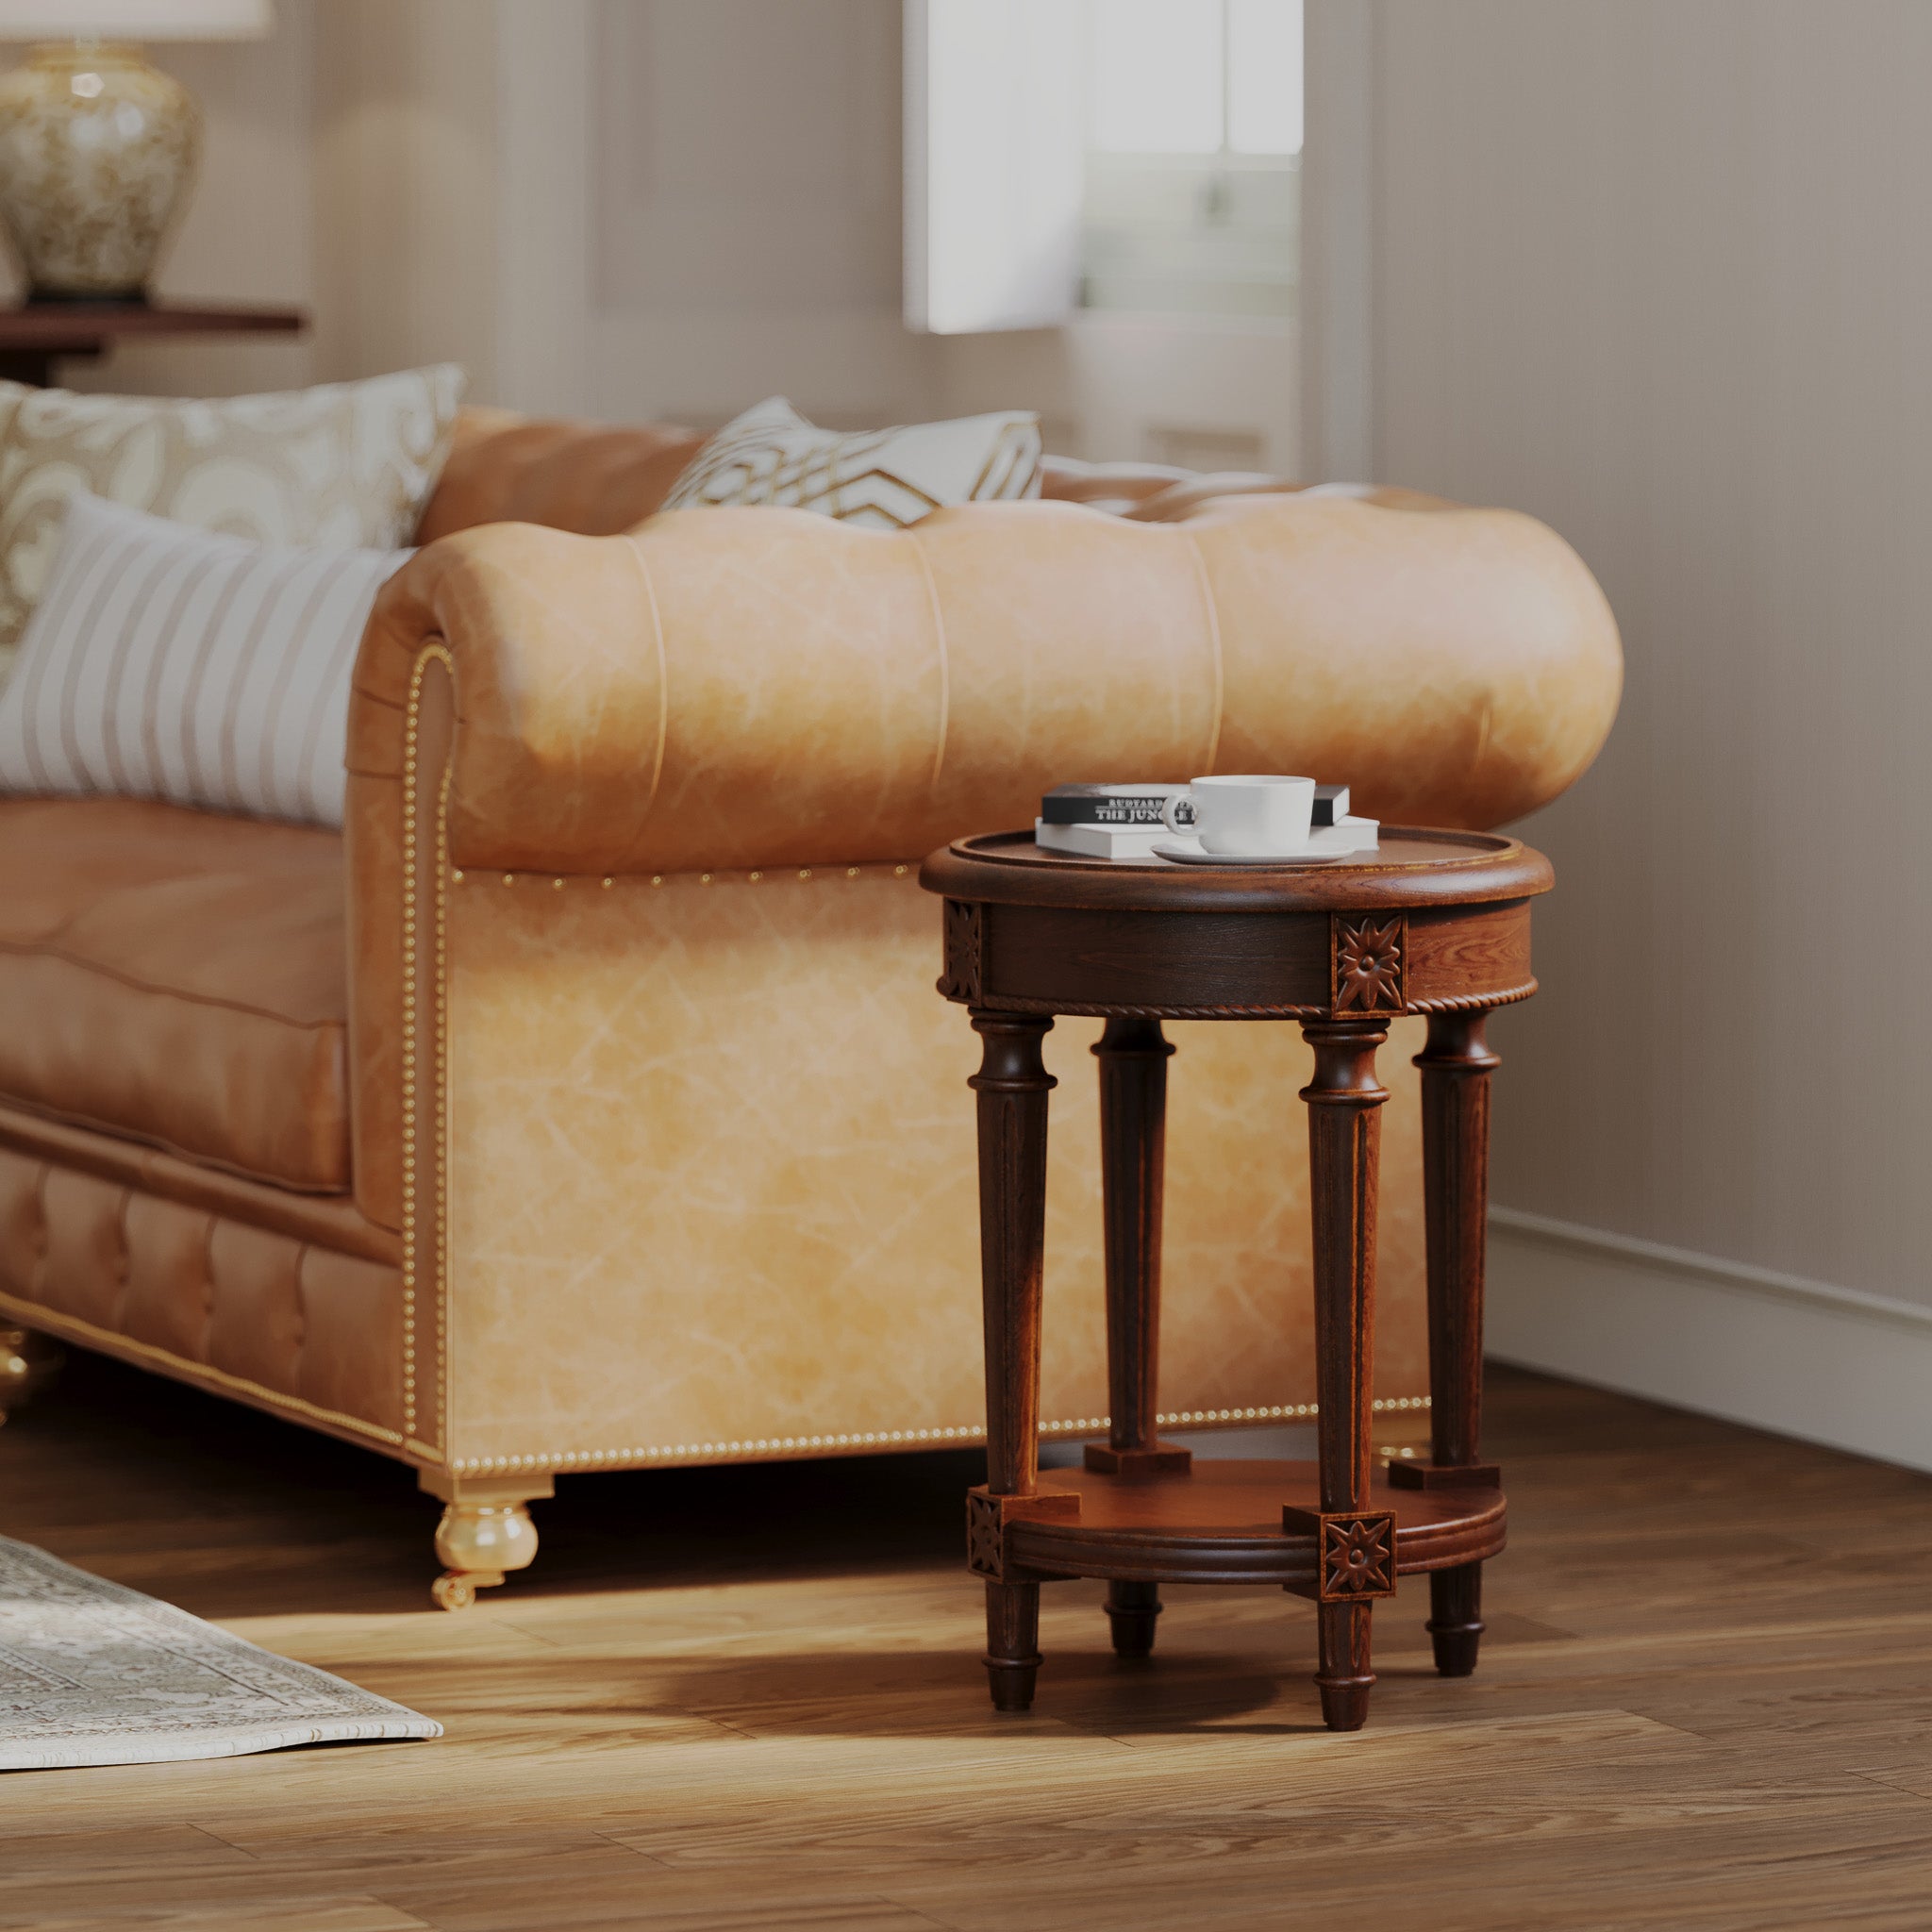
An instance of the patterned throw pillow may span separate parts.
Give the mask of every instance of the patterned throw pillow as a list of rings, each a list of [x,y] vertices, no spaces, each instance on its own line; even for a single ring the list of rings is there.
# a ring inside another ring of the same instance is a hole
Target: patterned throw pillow
[[[200,528],[272,544],[391,549],[408,541],[444,459],[465,380],[460,368],[443,365],[294,391],[203,400],[116,396],[0,385],[0,681],[52,567],[69,498],[84,492]]]
[[[342,823],[347,716],[353,663],[377,589],[413,552],[276,547],[205,532],[82,495],[70,500],[61,544],[0,703],[0,792],[121,795],[335,826]]]
[[[708,441],[675,483],[662,508],[724,505],[776,505],[799,508],[860,525],[890,529],[904,528],[946,504],[1036,497],[1040,491],[1041,445],[1037,415],[1022,411],[992,413],[935,424],[848,434],[818,428],[801,417],[787,400],[775,396],[743,412]]]

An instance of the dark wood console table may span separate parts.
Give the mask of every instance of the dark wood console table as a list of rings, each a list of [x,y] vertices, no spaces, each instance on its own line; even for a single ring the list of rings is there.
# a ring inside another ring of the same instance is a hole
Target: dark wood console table
[[[191,305],[41,303],[0,309],[0,378],[43,388],[53,384],[55,360],[63,358],[97,358],[117,341],[136,339],[270,333],[295,334],[307,326],[307,315],[294,308]]]
[[[1322,1712],[1332,1729],[1357,1729],[1368,1713],[1371,1608],[1406,1573],[1430,1573],[1435,1662],[1451,1676],[1475,1668],[1482,1562],[1504,1548],[1505,1505],[1498,1470],[1479,1459],[1489,1076],[1498,1062],[1483,1038],[1489,1009],[1531,996],[1529,901],[1554,883],[1546,858],[1505,836],[1390,828],[1377,853],[1323,866],[1264,870],[1109,863],[1042,853],[1025,832],[965,839],[926,859],[921,884],[945,899],[943,995],[967,1007],[985,1045],[977,1090],[988,1421],[988,1482],[968,1494],[968,1568],[986,1580],[990,1689],[999,1709],[1027,1709],[1035,1690],[1040,1583],[1071,1576],[1106,1579],[1116,1650],[1149,1654],[1161,1582],[1273,1584],[1318,1603]],[[1166,1061],[1165,1019],[1296,1020],[1315,1051],[1309,1108],[1319,1451],[1317,1463],[1202,1460],[1155,1437]],[[1105,1016],[1100,1043],[1110,1404],[1108,1442],[1087,1445],[1084,1470],[1038,1476],[1039,1382],[1048,1091],[1041,1043],[1058,1013]],[[1374,1062],[1392,1017],[1428,1016],[1422,1067],[1432,1427],[1431,1460],[1372,1471],[1373,1316],[1380,1088]]]

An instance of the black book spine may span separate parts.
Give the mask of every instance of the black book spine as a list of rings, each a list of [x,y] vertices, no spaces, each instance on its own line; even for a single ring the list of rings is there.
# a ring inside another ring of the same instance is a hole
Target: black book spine
[[[1162,823],[1160,798],[1110,794],[1090,794],[1082,796],[1063,797],[1047,796],[1042,799],[1041,816],[1045,823],[1059,824],[1094,824],[1114,826],[1158,827]]]

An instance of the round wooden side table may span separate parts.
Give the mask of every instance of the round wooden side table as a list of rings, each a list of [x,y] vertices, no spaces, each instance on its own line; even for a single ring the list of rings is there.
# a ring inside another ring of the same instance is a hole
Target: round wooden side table
[[[1040,1583],[1058,1578],[1106,1578],[1116,1651],[1148,1655],[1161,1582],[1277,1585],[1318,1604],[1320,1701],[1330,1728],[1357,1729],[1368,1712],[1371,1605],[1394,1593],[1398,1574],[1429,1572],[1436,1668],[1461,1676],[1477,1661],[1481,1566],[1506,1540],[1500,1473],[1479,1457],[1489,1075],[1498,1063],[1483,1038],[1489,1009],[1530,997],[1530,901],[1554,883],[1549,861],[1512,838],[1387,827],[1377,853],[1318,867],[1263,869],[1090,861],[1040,851],[1028,832],[971,837],[929,857],[920,881],[945,902],[943,996],[967,1007],[985,1045],[976,1089],[988,1414],[988,1482],[968,1492],[968,1568],[986,1581],[991,1693],[997,1708],[1025,1710],[1035,1691]],[[1317,1462],[1203,1460],[1156,1438],[1156,1398],[1168,1019],[1300,1022],[1315,1054],[1308,1103],[1319,1455]],[[1041,1042],[1058,1013],[1106,1018],[1099,1044],[1109,1380],[1108,1441],[1086,1445],[1084,1468],[1041,1483],[1037,1462],[1048,1091]],[[1380,1088],[1374,1058],[1394,1016],[1428,1017],[1422,1070],[1432,1438],[1430,1460],[1372,1469],[1373,1329]]]

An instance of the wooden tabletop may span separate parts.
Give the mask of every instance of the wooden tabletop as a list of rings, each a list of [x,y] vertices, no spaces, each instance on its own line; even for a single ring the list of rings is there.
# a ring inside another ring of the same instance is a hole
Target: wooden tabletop
[[[1511,837],[1477,832],[1385,826],[1379,850],[1320,866],[1250,869],[1084,859],[1041,851],[1028,832],[967,838],[927,858],[920,883],[945,899],[943,996],[968,1006],[1016,1012],[1265,1020],[1470,1010],[1526,1000],[1537,989],[1529,965],[1531,900],[1555,883],[1549,860]]]
[[[1041,849],[1030,831],[986,834],[958,841],[924,860],[921,885],[951,899],[990,904],[1136,911],[1324,911],[1335,908],[1474,905],[1528,898],[1551,890],[1555,877],[1548,859],[1518,840],[1495,833],[1384,826],[1378,850],[1319,865],[1285,865],[1279,868],[1191,866],[1164,860],[1124,861],[1075,857]]]

